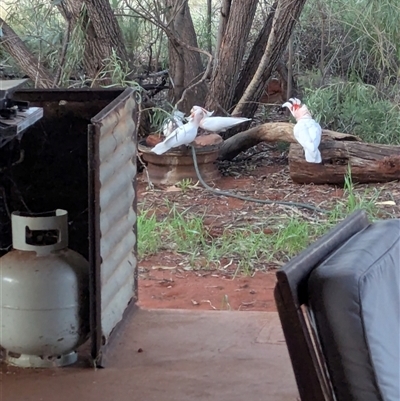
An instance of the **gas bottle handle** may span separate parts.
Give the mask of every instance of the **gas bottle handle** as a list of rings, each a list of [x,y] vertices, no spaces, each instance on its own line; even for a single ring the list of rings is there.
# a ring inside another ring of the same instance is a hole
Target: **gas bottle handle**
[[[12,212],[12,232],[13,248],[25,251],[34,251],[38,254],[45,254],[68,247],[68,213],[66,210],[58,209],[52,212],[38,214],[18,212]],[[49,240],[46,244],[46,239]]]

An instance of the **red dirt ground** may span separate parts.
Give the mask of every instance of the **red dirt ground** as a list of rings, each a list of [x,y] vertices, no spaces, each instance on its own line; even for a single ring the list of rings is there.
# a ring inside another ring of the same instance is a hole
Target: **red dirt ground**
[[[275,311],[273,292],[275,281],[275,272],[283,263],[277,263],[256,268],[252,276],[238,274],[236,261],[223,260],[214,270],[204,269],[200,259],[195,270],[187,269],[183,256],[169,251],[161,251],[156,255],[148,256],[139,262],[139,305],[148,308],[170,308],[214,310]],[[321,208],[328,209],[337,201],[343,201],[344,192],[343,188],[330,185],[300,185],[292,183],[288,171],[286,151],[266,144],[261,144],[231,162],[220,162],[221,179],[214,181],[215,187],[248,196],[263,199],[292,201],[310,203]],[[277,205],[264,205],[216,195],[207,191],[199,184],[183,191],[178,187],[148,188],[146,176],[143,172],[139,175],[138,190],[139,212],[142,208],[153,211],[161,217],[167,213],[166,200],[180,207],[202,215],[211,235],[217,236],[230,225],[253,224],[264,220],[268,217],[279,218],[279,216],[301,216],[305,219],[314,220],[315,215],[305,209],[287,208]],[[356,187],[356,191],[378,193],[377,205],[381,208],[383,217],[386,213],[400,217],[400,189],[398,181],[384,184],[362,185]]]
[[[217,271],[184,271],[180,269],[167,270],[150,268],[148,272],[139,279],[139,305],[148,308],[169,308],[207,310],[276,311],[273,295],[273,290],[275,283],[275,271],[257,272],[252,276],[241,276],[234,278]],[[149,264],[148,262],[140,266]]]

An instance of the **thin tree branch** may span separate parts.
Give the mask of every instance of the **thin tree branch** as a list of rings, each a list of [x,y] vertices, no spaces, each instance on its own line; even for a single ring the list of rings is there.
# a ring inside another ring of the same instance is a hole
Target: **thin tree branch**
[[[230,11],[231,5],[231,1],[233,0],[223,0],[222,5],[221,3],[220,14],[221,14],[219,24],[217,36],[215,52],[214,53],[215,59],[215,63],[218,63],[218,56],[222,41],[223,36],[224,36]]]
[[[212,0],[207,0],[207,25],[206,29],[207,35],[207,49],[210,54],[212,54],[212,7]]]

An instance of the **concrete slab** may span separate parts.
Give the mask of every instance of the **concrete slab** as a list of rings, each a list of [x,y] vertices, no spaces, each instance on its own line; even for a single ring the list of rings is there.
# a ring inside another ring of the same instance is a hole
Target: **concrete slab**
[[[19,370],[4,366],[0,376],[1,382],[0,401],[11,401],[129,401],[143,400],[172,401],[205,400],[213,399],[220,401],[266,400],[271,401],[295,401],[299,398],[289,358],[277,314],[272,312],[187,311],[183,310],[139,310],[128,318],[121,330],[117,332],[107,356],[107,368],[95,370],[79,367],[45,370]]]

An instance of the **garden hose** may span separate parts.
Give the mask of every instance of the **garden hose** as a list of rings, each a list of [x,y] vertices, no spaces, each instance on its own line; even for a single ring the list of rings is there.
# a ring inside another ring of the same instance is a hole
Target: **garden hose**
[[[191,146],[193,160],[196,173],[198,179],[203,186],[209,191],[220,196],[226,196],[235,198],[240,199],[246,201],[259,203],[264,204],[277,204],[289,207],[293,207],[302,208],[321,213],[328,213],[328,211],[321,209],[310,204],[294,202],[276,201],[257,199],[236,194],[230,192],[212,188],[204,181],[200,173],[198,165],[196,151],[194,145],[188,145]]]

